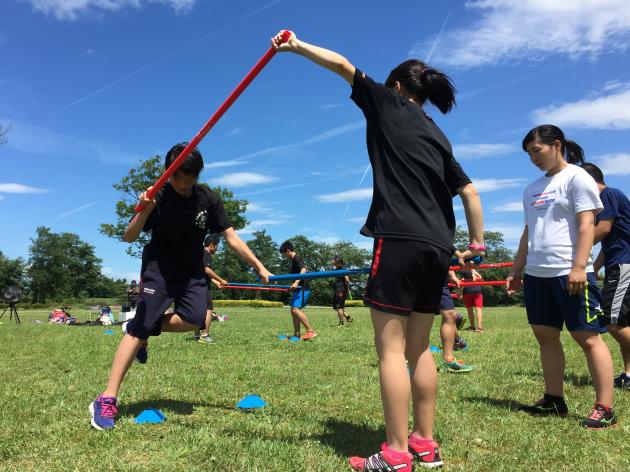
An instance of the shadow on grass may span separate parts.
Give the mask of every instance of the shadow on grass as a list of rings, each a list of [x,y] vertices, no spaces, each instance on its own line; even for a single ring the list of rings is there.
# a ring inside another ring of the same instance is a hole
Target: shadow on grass
[[[475,397],[464,397],[463,400],[473,403],[484,403],[492,407],[502,409],[513,412],[522,412],[534,417],[541,417],[541,415],[533,411],[532,412],[531,404],[526,404],[510,399],[501,399],[479,396]],[[576,418],[580,417],[570,413],[565,417]]]
[[[179,415],[189,415],[193,414],[195,408],[203,407],[204,408],[212,408],[233,411],[235,410],[234,405],[226,403],[222,404],[213,404],[205,402],[190,402],[168,399],[156,399],[152,400],[147,400],[121,405],[121,416],[136,416],[146,409],[156,409],[169,411]]]
[[[345,458],[352,456],[367,457],[379,451],[379,446],[385,439],[385,429],[381,426],[378,430],[364,424],[356,424],[334,418],[331,418],[322,423],[327,432],[312,436],[323,444],[329,446],[335,451],[338,456]]]

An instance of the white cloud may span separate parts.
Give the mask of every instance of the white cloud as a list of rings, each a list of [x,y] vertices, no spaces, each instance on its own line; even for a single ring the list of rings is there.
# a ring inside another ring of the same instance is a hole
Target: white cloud
[[[263,220],[256,220],[252,221],[243,229],[237,232],[242,235],[253,234],[254,232],[262,230],[265,226],[274,226],[281,225],[287,221],[283,219],[267,219]]]
[[[365,127],[365,120],[360,120],[328,130],[306,139],[293,143],[275,146],[267,148],[247,154],[238,158],[238,160],[247,159],[260,156],[289,150],[293,150],[301,148],[324,141],[328,140],[337,136],[360,129]]]
[[[35,194],[44,193],[48,192],[48,189],[42,189],[29,186],[17,183],[0,183],[0,193],[30,194]]]
[[[360,188],[362,189],[357,189],[341,192],[329,194],[319,195],[316,197],[318,201],[325,203],[343,202],[354,201],[367,200],[372,198],[372,188]]]
[[[601,169],[605,177],[612,175],[623,176],[630,175],[630,153],[618,153],[616,154],[608,154],[599,156],[593,159],[598,167]]]
[[[480,192],[488,192],[500,190],[508,188],[522,187],[526,181],[526,179],[519,178],[505,179],[493,179],[473,179],[473,183],[476,189]]]
[[[245,187],[251,185],[260,185],[278,181],[278,177],[267,175],[250,172],[240,172],[236,173],[226,174],[209,180],[210,185],[215,186],[220,186],[230,188],[234,188]]]
[[[491,157],[504,156],[513,153],[518,150],[514,145],[502,144],[490,144],[478,143],[476,144],[461,144],[453,146],[453,153],[457,159],[476,158]]]
[[[334,244],[342,240],[341,239],[336,235],[328,233],[320,233],[313,236],[312,239],[317,242],[327,244]]]
[[[81,17],[90,15],[114,12],[127,7],[141,8],[144,4],[153,3],[160,3],[169,6],[179,13],[183,13],[189,11],[193,6],[196,0],[23,0],[28,1],[32,4],[34,10],[44,14],[52,16],[59,20],[76,20]]]
[[[362,217],[354,217],[346,219],[346,221],[353,223],[363,223],[366,221],[367,217],[368,216],[364,216]]]
[[[514,224],[498,223],[490,223],[486,225],[484,229],[487,231],[499,232],[503,234],[504,240],[508,247],[512,248],[517,246],[524,229],[524,223],[520,222]]]
[[[532,119],[536,124],[551,123],[561,127],[599,129],[630,129],[630,83],[610,82],[603,87],[602,92],[613,92],[606,95],[601,95],[559,105],[553,105],[535,110],[532,114]],[[627,9],[630,10],[630,3]]]
[[[241,133],[244,129],[243,127],[236,127],[234,128],[225,135],[229,137],[234,136]]]
[[[497,205],[492,208],[492,212],[516,212],[523,213],[523,205],[522,201],[514,201],[512,202],[505,202],[507,203]]]
[[[243,165],[247,164],[251,161],[235,160],[228,160],[224,161],[217,161],[209,163],[204,165],[204,170],[207,170],[216,168],[229,167]]]
[[[65,134],[5,117],[0,117],[0,122],[7,123],[11,126],[11,139],[5,144],[8,148],[31,154],[69,157],[96,158],[105,163],[136,163],[143,157],[121,148],[117,145],[99,141],[94,141]]]
[[[66,218],[71,215],[85,210],[91,207],[96,203],[92,202],[91,203],[85,204],[79,207],[65,212],[61,214],[54,218],[52,222],[48,225],[50,226],[59,221]]]
[[[603,52],[626,50],[627,41],[630,36],[630,8],[627,0],[559,0],[555,1],[541,0],[470,0],[465,3],[466,8],[480,15],[476,20],[467,22],[466,26],[439,33],[442,37],[436,46],[435,38],[416,44],[409,53],[413,56],[426,57],[426,52],[433,47],[434,61],[445,65],[466,68],[509,62],[520,62],[524,60],[540,60],[549,55],[564,55],[574,58],[585,56],[595,58]]]

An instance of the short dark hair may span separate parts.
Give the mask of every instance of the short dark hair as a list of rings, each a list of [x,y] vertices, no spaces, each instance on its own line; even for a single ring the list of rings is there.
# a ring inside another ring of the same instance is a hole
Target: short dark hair
[[[605,185],[604,177],[603,173],[600,168],[595,165],[591,163],[583,163],[582,167],[595,181],[596,183],[600,184]]]
[[[294,251],[294,247],[291,241],[287,240],[282,243],[279,248],[279,252],[283,254],[287,252],[288,251]]]
[[[208,234],[204,240],[204,246],[208,246],[212,244],[218,245],[220,241],[220,235],[216,234]]]
[[[197,177],[199,176],[204,167],[203,159],[198,149],[194,148],[186,157],[178,169],[184,173],[190,175]],[[188,142],[183,142],[175,145],[167,152],[165,159],[165,169],[168,169],[185,148],[188,144]]]

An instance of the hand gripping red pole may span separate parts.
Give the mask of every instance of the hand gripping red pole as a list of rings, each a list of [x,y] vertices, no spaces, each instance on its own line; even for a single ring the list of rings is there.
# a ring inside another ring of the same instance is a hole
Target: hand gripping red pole
[[[199,143],[230,107],[276,53],[277,52],[272,46],[254,66],[223,103],[168,168],[147,193],[147,198],[152,199],[165,184],[173,173],[180,167],[186,157]],[[285,29],[282,33],[282,43],[287,42],[292,33]],[[135,212],[139,212],[145,207],[140,202],[135,208]]]

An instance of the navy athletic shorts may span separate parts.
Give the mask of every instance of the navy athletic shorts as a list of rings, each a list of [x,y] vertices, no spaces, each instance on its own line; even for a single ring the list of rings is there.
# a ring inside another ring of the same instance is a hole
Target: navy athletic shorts
[[[207,304],[208,291],[206,279],[201,275],[187,279],[168,280],[159,272],[151,270],[145,270],[141,277],[140,293],[134,320],[129,330],[129,334],[140,339],[146,340],[150,336],[159,336],[161,332],[161,326],[166,309],[174,302],[174,313],[180,316],[185,321],[202,329],[205,327],[205,319]]]
[[[567,275],[547,278],[524,275],[524,297],[529,325],[540,325],[553,327],[561,330],[564,324],[571,331],[585,331],[602,333],[606,332],[605,321],[600,304],[601,296],[593,273],[588,273],[585,291],[577,295],[569,295],[567,288]]]

